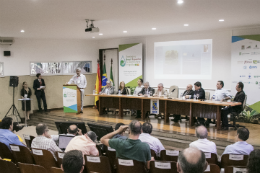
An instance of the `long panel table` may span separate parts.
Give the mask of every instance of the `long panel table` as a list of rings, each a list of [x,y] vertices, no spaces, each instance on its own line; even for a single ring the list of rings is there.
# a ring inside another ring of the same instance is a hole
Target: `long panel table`
[[[194,125],[194,117],[200,117],[204,118],[217,119],[217,129],[219,130],[221,129],[220,125],[221,119],[221,107],[228,106],[236,106],[242,104],[239,102],[230,102],[210,101],[208,100],[204,101],[189,99],[182,99],[176,98],[170,99],[162,97],[146,97],[142,96],[122,95],[98,95],[88,94],[87,96],[99,96],[99,111],[99,115],[103,115],[103,108],[114,108],[119,109],[119,117],[123,117],[123,109],[130,109],[141,110],[141,117],[143,121],[145,118],[145,113],[150,110],[150,99],[159,99],[159,109],[160,113],[163,113],[165,117],[164,121],[167,123],[169,122],[169,114],[190,115],[190,127]]]

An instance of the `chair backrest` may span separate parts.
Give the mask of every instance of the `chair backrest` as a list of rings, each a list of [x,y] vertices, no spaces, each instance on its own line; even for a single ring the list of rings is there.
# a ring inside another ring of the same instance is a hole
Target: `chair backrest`
[[[244,110],[246,105],[247,99],[247,95],[245,95],[245,97],[244,101],[242,105],[243,110],[242,111]]]
[[[146,167],[145,163],[136,161],[134,160],[117,159],[116,158],[117,164],[116,162],[117,168],[117,173],[147,173],[146,168]]]
[[[2,160],[0,160],[0,173],[20,173],[20,172],[19,170],[13,162]]]
[[[152,157],[156,158],[156,154],[154,150],[151,149],[150,152],[151,150],[151,157]]]
[[[127,94],[130,95],[131,95],[131,89],[130,88],[126,88],[127,90]]]
[[[57,165],[56,161],[53,156],[51,152],[47,150],[41,149],[36,149],[32,148],[32,152],[33,156],[34,159],[36,164],[41,166],[45,168],[48,172],[51,172],[51,167],[57,167]]]
[[[240,172],[242,173],[246,171],[247,173],[247,168],[246,167],[242,167],[236,166],[238,167],[229,166],[227,167],[225,167],[225,173],[232,173],[237,172],[235,173]]]
[[[102,156],[86,156],[85,154],[84,158],[85,156],[85,171],[86,169],[88,173],[96,172],[101,173],[110,173],[112,172],[111,169],[108,157]]]
[[[204,153],[207,161],[209,165],[210,164],[218,164],[218,158],[216,154],[214,153]]]
[[[0,142],[0,157],[3,159],[11,159],[11,161],[15,163],[15,160],[13,156],[11,151],[10,150],[5,144]]]
[[[207,173],[205,172],[216,173],[220,173],[220,167],[218,165],[214,164],[210,164],[206,167],[208,168],[203,172]]]
[[[31,150],[31,144],[33,140],[35,137],[30,135],[23,134],[24,139],[27,147]]]
[[[206,100],[210,100],[210,92],[205,92],[205,98]]]
[[[20,170],[20,172],[23,173],[47,173],[47,171],[44,167],[37,165],[32,164],[20,163],[20,162],[18,163]]]
[[[170,87],[169,92],[169,97],[174,98],[178,98],[179,94],[179,90],[178,86],[174,85]],[[172,90],[174,89],[175,89],[173,93]]]
[[[246,166],[248,162],[248,157],[250,156],[246,155],[238,155],[228,154],[224,154],[223,156],[222,154],[221,161],[221,168],[224,168],[230,166]]]
[[[57,165],[60,169],[63,159],[65,153],[63,152],[55,152],[55,155],[57,159]]]
[[[52,171],[51,173],[64,173],[61,168],[57,168],[53,167],[52,168],[51,167]]]
[[[180,151],[176,150],[162,150],[160,153],[160,157],[162,161],[172,161],[177,162],[179,154]]]
[[[106,156],[108,157],[110,164],[111,168],[114,169],[116,168],[116,150],[112,148],[108,147],[107,151],[106,152]]]
[[[150,173],[177,173],[177,167],[176,162],[168,161],[151,161],[150,164]]]
[[[16,145],[12,144],[10,144],[10,147],[12,151],[13,156],[15,159],[16,163],[20,162],[23,163],[34,164],[34,160],[30,150],[27,147],[23,146]]]

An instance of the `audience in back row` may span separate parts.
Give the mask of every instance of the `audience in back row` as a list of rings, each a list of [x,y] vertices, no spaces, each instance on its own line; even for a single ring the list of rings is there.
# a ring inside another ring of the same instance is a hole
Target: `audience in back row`
[[[113,138],[127,139],[127,137],[123,135],[125,135],[125,133],[123,130],[120,134],[116,134]],[[117,131],[120,127],[121,126],[126,125],[123,123],[117,123],[115,127],[115,131]]]
[[[81,151],[77,150],[73,150],[66,152],[63,158],[63,159],[62,163],[61,168],[64,172],[65,173],[82,173],[84,169],[84,164],[83,153]]]
[[[256,149],[252,151],[249,156],[249,159],[247,167],[248,173],[259,173],[260,171],[260,150],[258,149]]]

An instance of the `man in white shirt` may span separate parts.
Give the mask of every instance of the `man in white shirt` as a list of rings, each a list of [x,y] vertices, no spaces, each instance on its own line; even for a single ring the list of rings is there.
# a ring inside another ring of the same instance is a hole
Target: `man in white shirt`
[[[239,128],[237,131],[237,136],[236,140],[237,142],[233,144],[227,146],[225,150],[222,155],[227,154],[234,154],[249,155],[254,149],[254,147],[246,142],[246,141],[249,137],[249,130],[246,128]]]
[[[204,126],[201,126],[197,127],[196,131],[196,135],[198,138],[199,139],[189,144],[189,147],[196,148],[197,148],[203,152],[209,153],[213,153],[217,154],[216,144],[213,142],[208,140],[207,138],[208,134],[207,130]]]
[[[137,94],[142,90],[143,86],[143,79],[139,79],[137,82],[138,86],[136,87],[134,92]]]
[[[85,89],[87,85],[87,81],[85,75],[81,74],[81,68],[77,68],[76,71],[76,75],[73,76],[67,84],[76,84],[80,90],[81,92],[81,113],[83,113],[83,107],[84,93],[84,89]]]
[[[167,91],[166,89],[165,91],[162,83],[159,83],[156,91],[154,94],[155,97],[165,96],[163,95],[168,92]]]
[[[139,139],[143,142],[147,143],[150,147],[151,150],[155,151],[156,154],[159,158],[161,150],[165,150],[164,146],[162,144],[159,139],[156,138],[150,135],[152,132],[153,126],[149,122],[145,122],[142,127],[142,132],[139,136]]]

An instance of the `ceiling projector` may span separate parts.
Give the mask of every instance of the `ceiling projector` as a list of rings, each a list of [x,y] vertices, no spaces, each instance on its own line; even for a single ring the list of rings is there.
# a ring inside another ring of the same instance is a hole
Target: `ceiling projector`
[[[91,32],[89,33],[99,32],[99,28],[98,27],[94,27],[93,21],[95,20],[91,20],[90,19],[91,23],[89,27],[88,26],[89,19],[86,19],[87,27],[85,30],[85,32]]]

